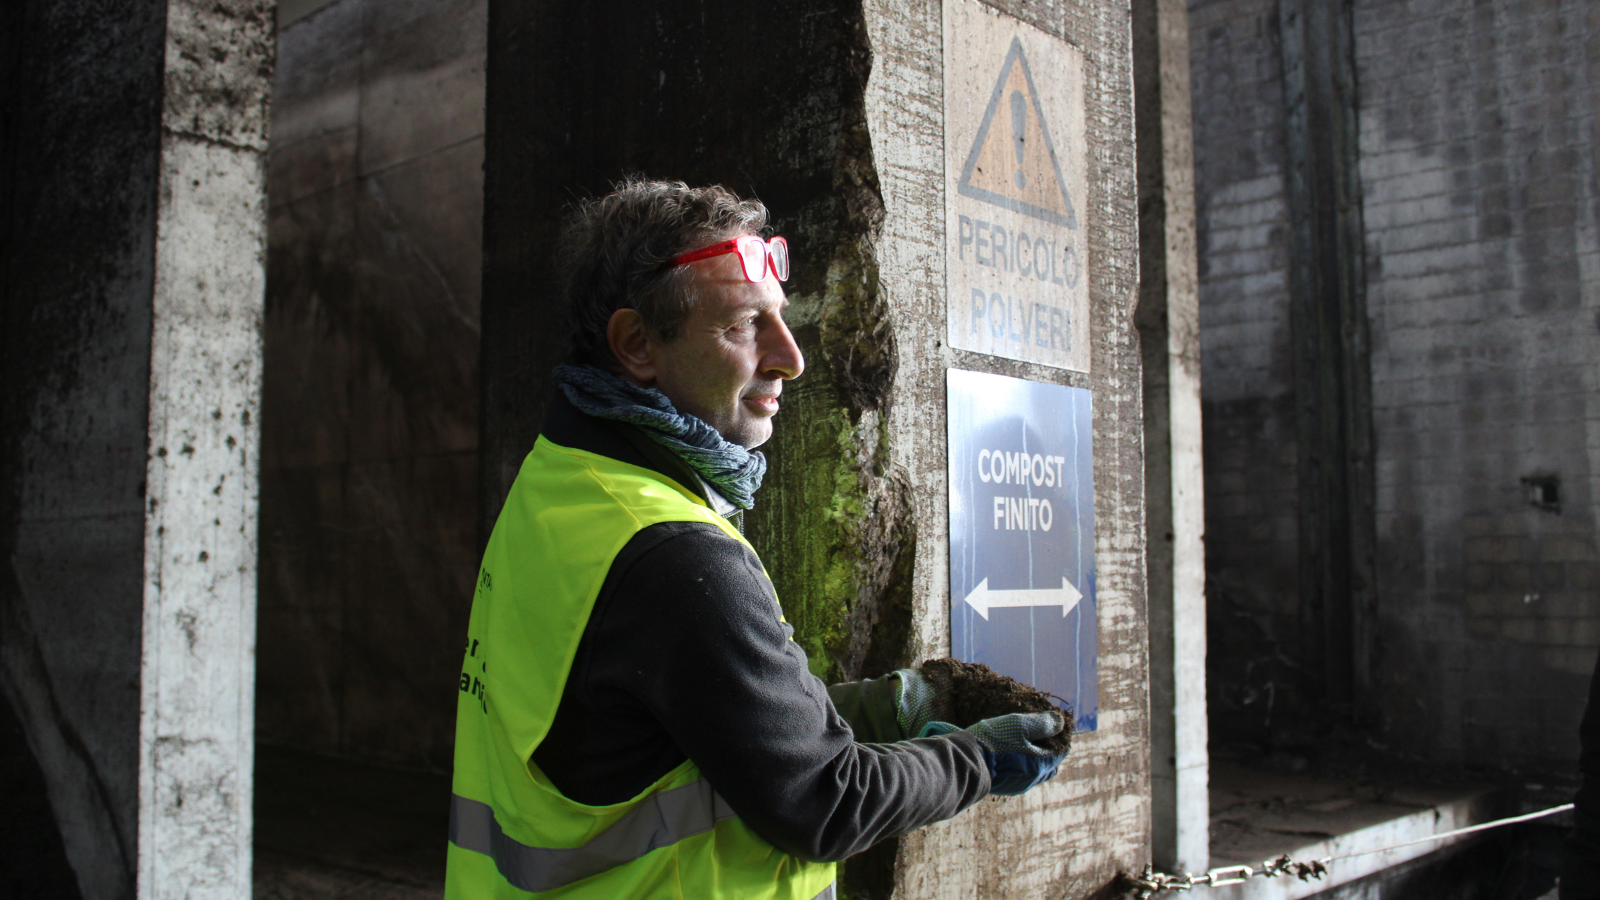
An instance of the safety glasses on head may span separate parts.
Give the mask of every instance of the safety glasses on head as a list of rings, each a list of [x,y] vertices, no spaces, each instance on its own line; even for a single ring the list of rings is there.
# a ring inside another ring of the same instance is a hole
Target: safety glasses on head
[[[720,242],[681,254],[668,261],[668,265],[677,266],[726,254],[735,254],[739,257],[744,278],[749,282],[758,283],[764,280],[769,271],[781,282],[787,281],[789,274],[789,257],[786,239],[778,235],[766,241],[755,235],[745,235],[734,239]]]

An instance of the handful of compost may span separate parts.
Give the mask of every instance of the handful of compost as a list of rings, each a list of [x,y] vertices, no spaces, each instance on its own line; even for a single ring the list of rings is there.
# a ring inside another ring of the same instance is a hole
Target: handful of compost
[[[902,738],[927,737],[964,730],[977,736],[990,770],[993,795],[1016,796],[1053,777],[1070,748],[1071,718],[1051,701],[1049,695],[978,664],[947,658],[926,661],[920,668],[898,670],[897,718]]]

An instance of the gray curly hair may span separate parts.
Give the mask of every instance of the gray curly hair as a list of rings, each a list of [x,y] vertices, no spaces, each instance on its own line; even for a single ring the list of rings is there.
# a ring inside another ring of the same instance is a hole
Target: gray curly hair
[[[769,213],[760,201],[742,199],[721,185],[693,188],[680,181],[655,181],[632,175],[617,183],[609,195],[577,202],[566,218],[556,261],[558,280],[568,312],[570,361],[615,370],[618,364],[607,344],[607,326],[615,310],[637,309],[648,328],[667,341],[674,341],[695,300],[687,268],[663,265],[674,256],[721,240],[762,231],[768,225]]]

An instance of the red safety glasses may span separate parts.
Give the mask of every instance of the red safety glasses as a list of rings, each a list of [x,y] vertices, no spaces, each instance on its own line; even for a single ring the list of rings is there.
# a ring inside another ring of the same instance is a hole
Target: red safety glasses
[[[782,283],[789,277],[789,257],[786,239],[778,235],[766,241],[754,235],[746,235],[681,254],[668,261],[668,265],[677,266],[726,254],[738,254],[743,274],[747,282],[758,283],[763,281],[769,271]]]

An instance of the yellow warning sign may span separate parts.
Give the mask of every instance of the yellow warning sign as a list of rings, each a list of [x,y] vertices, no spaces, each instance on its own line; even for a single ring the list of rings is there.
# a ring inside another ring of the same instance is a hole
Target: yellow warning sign
[[[1077,219],[1020,39],[1014,37],[958,182],[958,193],[1075,230]]]
[[[950,347],[1082,372],[1089,372],[1092,354],[1090,323],[1091,257],[1087,240],[1092,212],[1088,198],[1089,147],[1085,102],[1084,57],[1077,47],[978,0],[942,0],[944,23],[945,218],[947,333]]]

